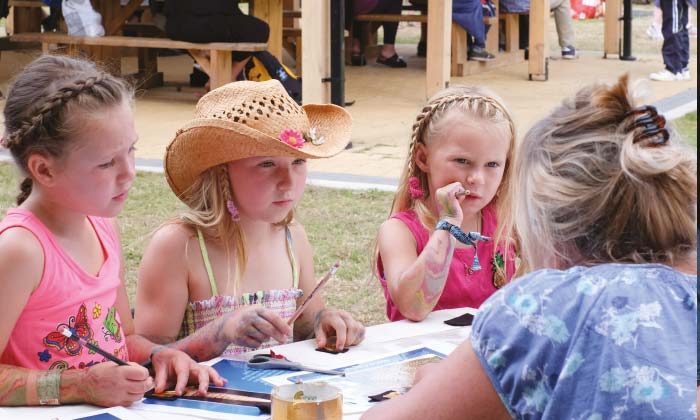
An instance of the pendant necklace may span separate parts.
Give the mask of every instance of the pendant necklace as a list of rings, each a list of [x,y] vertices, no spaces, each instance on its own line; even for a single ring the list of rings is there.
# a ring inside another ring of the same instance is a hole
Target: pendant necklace
[[[465,272],[465,275],[470,276],[476,271],[482,270],[478,257],[478,251],[477,244],[478,243],[474,242],[474,254],[473,261],[471,266],[468,265],[466,261],[460,260],[463,264]],[[475,240],[486,238],[481,236],[482,220],[482,214],[480,210],[477,217],[477,229],[476,233],[481,237]],[[470,236],[472,236],[471,233],[470,231]]]

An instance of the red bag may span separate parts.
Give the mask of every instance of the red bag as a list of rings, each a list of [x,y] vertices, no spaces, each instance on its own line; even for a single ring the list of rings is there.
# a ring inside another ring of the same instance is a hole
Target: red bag
[[[597,18],[604,16],[605,5],[604,0],[571,0],[572,18],[579,20]]]

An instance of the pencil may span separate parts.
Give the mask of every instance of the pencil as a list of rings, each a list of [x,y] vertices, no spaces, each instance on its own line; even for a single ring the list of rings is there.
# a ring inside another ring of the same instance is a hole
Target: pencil
[[[79,337],[73,333],[69,328],[65,328],[62,330],[62,334],[70,339],[76,340],[89,349],[103,356],[109,360],[114,362],[119,365],[128,365],[128,363],[94,345],[83,338]]]
[[[319,289],[321,289],[327,282],[336,272],[340,265],[340,262],[335,262],[331,267],[327,274],[321,279],[315,287],[310,293],[288,321],[287,323],[291,326],[296,319],[301,315],[310,302],[311,299]]]

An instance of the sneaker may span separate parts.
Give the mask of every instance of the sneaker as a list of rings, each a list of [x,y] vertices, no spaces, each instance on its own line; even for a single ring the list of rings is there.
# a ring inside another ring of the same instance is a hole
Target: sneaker
[[[487,51],[484,47],[473,46],[468,52],[468,60],[479,61],[491,61],[495,59],[495,56]]]
[[[576,49],[572,46],[567,46],[562,48],[561,52],[563,60],[564,59],[573,59],[577,58],[577,53]]]
[[[686,67],[686,68],[682,70],[680,80],[686,81],[691,79],[689,68]]]
[[[647,28],[646,33],[649,38],[653,40],[662,40],[663,38],[662,31],[661,33],[661,28],[653,24],[652,24]]]
[[[684,80],[684,72],[677,73],[673,73],[666,69],[655,73],[651,73],[649,76],[650,79],[654,81],[679,81]],[[688,73],[688,77],[690,77],[689,72]]]

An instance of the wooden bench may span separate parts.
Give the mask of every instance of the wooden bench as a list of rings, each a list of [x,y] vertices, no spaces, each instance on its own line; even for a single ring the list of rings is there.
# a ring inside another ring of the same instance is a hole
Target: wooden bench
[[[523,57],[518,50],[518,15],[504,15],[502,16],[484,17],[484,23],[492,26],[487,38],[486,49],[495,53],[496,59],[488,62],[472,61],[467,61],[467,33],[465,29],[454,22],[451,29],[451,76],[464,76],[477,73],[491,68],[523,61]],[[419,22],[427,25],[427,14],[403,14],[397,15],[375,14],[362,14],[355,16],[354,21],[374,23],[383,22]],[[506,45],[505,52],[499,52],[499,23],[503,19],[506,31]],[[370,28],[369,35],[364,30],[360,42],[365,45],[369,43],[374,32]],[[404,10],[416,10],[421,11],[421,9],[414,6],[404,6]],[[495,2],[497,8],[497,0]]]
[[[209,43],[195,43],[173,40],[165,38],[115,36],[91,37],[79,37],[58,33],[18,33],[10,37],[11,42],[41,42],[43,52],[48,52],[49,44],[61,44],[69,46],[69,52],[75,51],[75,46],[124,47],[132,47],[150,49],[182,49],[187,50],[202,68],[210,76],[210,84],[212,89],[231,82],[232,51],[262,51],[266,49],[266,43],[225,43],[221,42]],[[152,79],[157,72],[157,60],[153,60],[149,68],[139,69],[144,71],[145,80]]]

